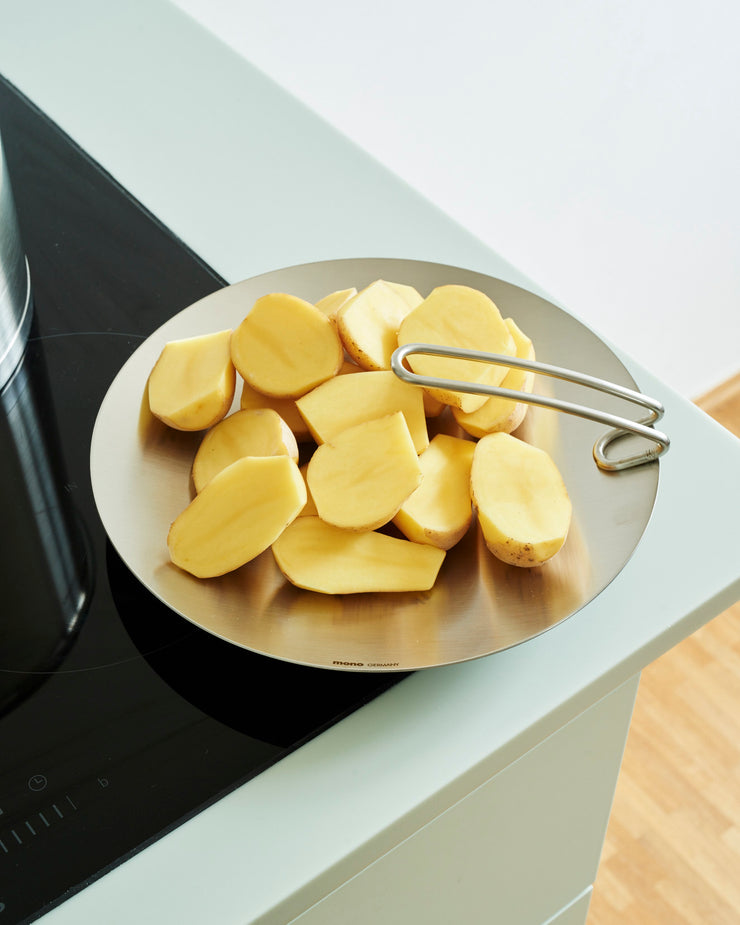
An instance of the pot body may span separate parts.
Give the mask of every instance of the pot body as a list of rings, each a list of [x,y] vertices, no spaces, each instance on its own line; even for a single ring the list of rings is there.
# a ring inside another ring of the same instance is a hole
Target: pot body
[[[10,180],[0,138],[0,389],[6,384],[19,362],[25,348],[31,321],[31,289],[27,263],[21,243]]]

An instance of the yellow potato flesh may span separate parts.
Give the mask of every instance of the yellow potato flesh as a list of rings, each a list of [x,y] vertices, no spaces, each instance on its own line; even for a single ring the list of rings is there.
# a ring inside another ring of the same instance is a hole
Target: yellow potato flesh
[[[428,447],[429,441],[426,420],[424,413],[423,390],[399,379],[391,370],[354,372],[350,375],[339,375],[321,385],[295,402],[316,442],[320,444],[331,440],[344,430],[361,422],[399,411],[403,413],[418,454]]]
[[[298,447],[294,435],[276,411],[269,409],[239,411],[227,417],[213,427],[202,440],[193,462],[192,475],[196,492],[200,492],[214,476],[237,460],[245,456],[261,456],[286,455],[298,462]]]
[[[276,563],[287,579],[298,587],[326,594],[420,591],[429,590],[434,584],[445,557],[444,550],[375,532],[358,533],[343,530],[325,523],[319,517],[300,517],[290,525],[273,544],[272,549]]]
[[[310,439],[310,433],[304,420],[297,408],[294,399],[284,399],[267,396],[254,389],[243,381],[240,402],[240,410],[272,409],[282,418],[293,433],[296,440],[300,442]]]
[[[476,350],[512,356],[516,352],[512,336],[495,303],[482,292],[465,286],[448,285],[437,288],[402,320],[398,334],[398,344],[423,343]],[[506,368],[492,364],[454,358],[422,355],[416,354],[406,358],[410,368],[419,375],[499,386],[506,373]],[[469,412],[481,406],[488,398],[484,395],[469,394],[441,388],[430,388],[429,392],[440,401]]]
[[[342,346],[332,322],[315,306],[297,297],[281,293],[271,293],[258,299],[249,313],[233,333],[231,341],[231,352],[233,364],[244,379],[252,388],[269,396],[280,398],[297,398],[336,374],[344,360]]]
[[[165,345],[151,373],[148,384],[148,399],[152,414],[169,426],[179,430],[196,431],[210,427],[225,416],[231,406],[235,392],[236,376],[230,355],[230,329],[219,332],[170,342]]]
[[[386,280],[385,283],[391,289],[402,299],[407,303],[409,309],[413,309],[423,301],[423,298],[416,288],[407,284],[403,284]]]
[[[457,408],[453,408],[453,414],[458,424],[473,437],[480,438],[488,433],[499,432],[512,433],[523,421],[530,406],[526,403],[495,396],[489,398],[480,408],[468,414]],[[531,393],[534,385],[534,373],[524,369],[510,368],[501,383],[502,388]],[[535,353],[532,342],[518,327],[511,318],[505,319],[516,346],[516,358],[535,360]]]
[[[273,543],[306,504],[306,487],[297,464],[287,456],[246,457],[237,461],[214,477],[172,524],[168,537],[169,556],[175,565],[200,578],[214,577],[234,570],[257,556]]]
[[[335,291],[324,297],[315,303],[316,307],[331,320],[335,322],[335,315],[342,305],[357,294],[357,289],[353,287],[351,288]]]
[[[417,292],[418,301],[414,300],[412,288],[377,280],[344,304],[336,313],[337,328],[346,351],[358,365],[367,370],[379,370],[390,369],[392,352],[398,347],[397,334],[402,320],[421,299]]]
[[[559,551],[566,539],[570,524],[572,508],[563,480],[552,458],[544,451],[503,432],[485,436],[476,444],[471,473],[471,492],[486,546],[497,558],[512,565],[530,567],[543,564]]]
[[[380,418],[364,422],[342,431],[333,441],[318,446],[307,467],[307,484],[319,515],[324,521],[347,530],[373,530],[390,521],[403,503],[418,486],[422,478],[419,460],[403,414],[396,412]]]
[[[467,532],[472,520],[472,508],[470,490],[470,474],[475,444],[471,441],[443,434],[439,434],[432,439],[428,448],[419,458],[423,478],[421,484],[403,504],[392,521],[410,541],[425,543],[447,550],[455,545]]]

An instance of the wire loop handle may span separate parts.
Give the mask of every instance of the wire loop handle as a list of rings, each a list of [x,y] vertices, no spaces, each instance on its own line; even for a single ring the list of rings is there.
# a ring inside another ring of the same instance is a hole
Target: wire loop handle
[[[398,348],[392,353],[391,368],[401,380],[424,387],[444,389],[493,396],[545,407],[605,424],[611,428],[594,443],[593,454],[596,464],[605,471],[617,471],[638,466],[656,459],[668,450],[670,443],[669,437],[652,426],[663,417],[664,407],[659,401],[612,382],[564,368],[511,356],[423,343],[409,343]],[[648,409],[649,415],[637,421],[560,399],[484,384],[419,375],[404,366],[403,360],[412,353],[457,358],[528,370],[536,373],[571,382],[615,396]],[[654,445],[642,451],[616,460],[606,457],[606,450],[615,441],[629,433],[642,437]]]

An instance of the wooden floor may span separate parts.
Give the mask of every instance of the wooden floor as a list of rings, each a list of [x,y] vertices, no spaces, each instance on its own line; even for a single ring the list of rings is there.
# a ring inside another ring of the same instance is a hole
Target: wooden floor
[[[740,925],[740,602],[653,663],[642,674],[635,709],[588,918],[587,925]],[[698,405],[740,437],[740,374],[698,401]]]

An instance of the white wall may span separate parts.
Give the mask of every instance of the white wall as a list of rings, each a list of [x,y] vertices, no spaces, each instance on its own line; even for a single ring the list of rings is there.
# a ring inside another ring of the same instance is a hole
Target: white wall
[[[740,125],[737,101],[740,97],[740,6],[733,0],[707,0],[699,6],[686,0],[519,0],[515,3],[498,0],[375,0],[371,3],[342,0],[175,0],[178,5],[451,215],[587,322],[679,391],[693,398],[740,369]]]

